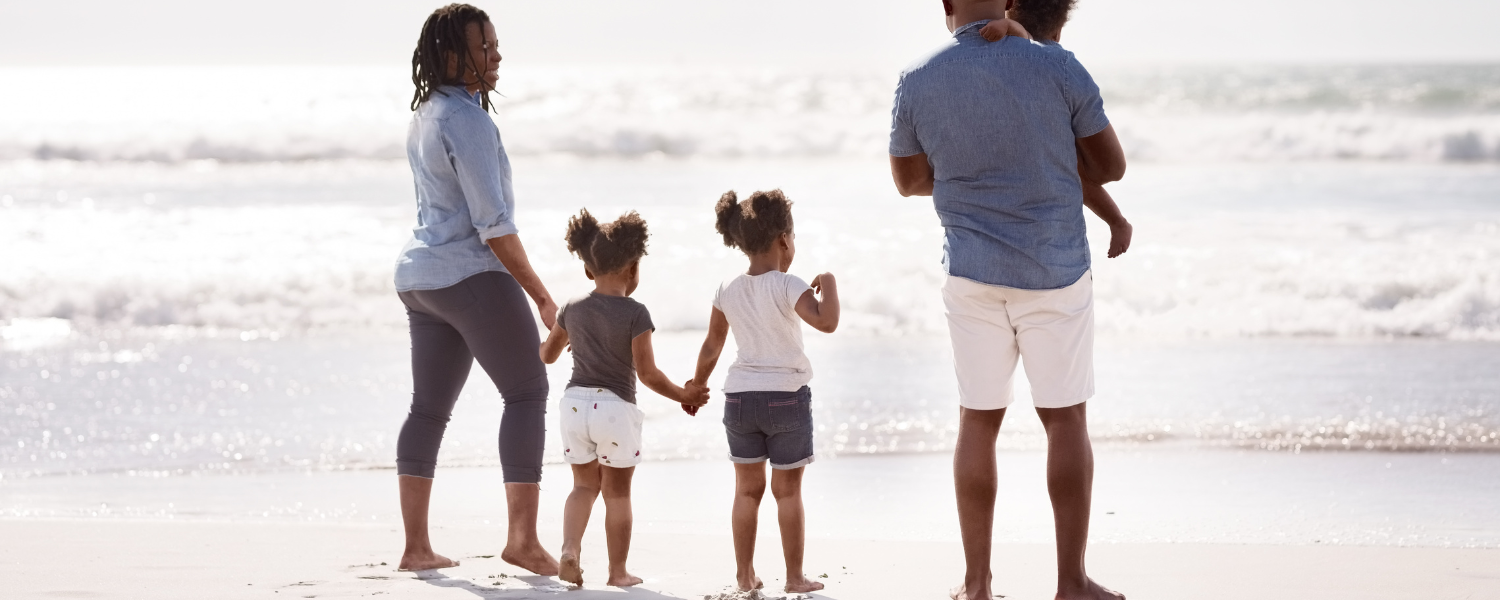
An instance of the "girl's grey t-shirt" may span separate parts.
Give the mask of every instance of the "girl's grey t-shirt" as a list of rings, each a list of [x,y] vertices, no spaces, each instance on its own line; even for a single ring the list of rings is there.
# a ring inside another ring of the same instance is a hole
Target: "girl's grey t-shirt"
[[[633,363],[632,342],[636,336],[655,329],[649,313],[643,304],[628,297],[614,296],[591,292],[587,295],[570,300],[559,309],[556,322],[568,333],[574,365],[572,376],[566,387],[590,387],[607,389],[626,401],[635,403],[636,372]]]
[[[727,372],[723,392],[730,393],[758,391],[793,392],[808,384],[813,376],[810,363],[804,353],[800,319],[795,310],[796,303],[811,287],[798,277],[777,270],[754,276],[743,274],[722,284],[715,294],[713,306],[725,314],[738,347],[737,358]]]

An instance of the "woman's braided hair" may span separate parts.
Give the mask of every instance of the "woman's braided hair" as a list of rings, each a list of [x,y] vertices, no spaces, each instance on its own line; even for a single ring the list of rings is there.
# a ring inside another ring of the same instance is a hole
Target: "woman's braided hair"
[[[721,235],[726,246],[739,248],[747,254],[758,254],[769,250],[779,237],[793,230],[791,203],[780,189],[768,191],[757,191],[741,202],[734,191],[725,192],[715,205],[716,229]]]
[[[646,222],[636,211],[630,211],[611,223],[600,224],[587,209],[583,209],[576,217],[570,217],[565,235],[568,250],[578,256],[595,275],[603,275],[618,272],[628,267],[647,254],[647,243],[649,236]]]
[[[468,4],[449,4],[434,11],[427,19],[423,25],[417,46],[412,55],[412,80],[416,89],[411,105],[411,110],[416,110],[421,103],[427,101],[436,89],[445,85],[465,85],[465,74],[471,74],[486,87],[481,95],[482,107],[488,111],[491,107],[488,85],[480,72],[482,65],[474,65],[468,49],[467,29],[470,24],[483,24],[490,21],[485,11]],[[453,76],[449,76],[447,60],[450,55],[456,58],[456,69]]]

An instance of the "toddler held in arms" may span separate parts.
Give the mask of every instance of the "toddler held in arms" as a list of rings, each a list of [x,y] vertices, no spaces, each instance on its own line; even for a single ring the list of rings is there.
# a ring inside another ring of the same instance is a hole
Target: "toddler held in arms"
[[[601,224],[585,209],[569,220],[566,238],[568,249],[583,261],[585,275],[595,282],[595,291],[565,303],[559,310],[554,328],[540,348],[542,360],[551,365],[570,344],[575,366],[561,402],[560,423],[566,461],[572,466],[575,486],[565,504],[560,579],[582,586],[581,543],[594,503],[602,491],[606,510],[605,522],[609,561],[608,586],[631,586],[643,581],[626,570],[632,525],[630,490],[634,467],[640,462],[643,414],[635,405],[635,382],[637,378],[650,389],[689,408],[706,404],[709,392],[702,386],[677,387],[655,364],[651,337],[654,327],[647,307],[629,297],[640,282],[639,262],[646,253],[648,233],[645,221],[633,211],[611,223]]]
[[[803,571],[804,521],[801,487],[804,466],[814,461],[810,382],[813,374],[802,344],[801,321],[829,334],[838,327],[839,303],[834,276],[826,272],[808,283],[786,272],[794,261],[795,249],[791,204],[780,190],[755,193],[741,203],[734,192],[726,192],[716,204],[717,228],[726,246],[739,248],[749,257],[748,271],[721,284],[715,295],[707,337],[703,345],[692,385],[705,386],[720,356],[730,329],[734,332],[739,354],[726,375],[724,421],[736,477],[732,524],[739,590],[748,591],[764,587],[754,570],[753,561],[759,507],[766,488],[766,461],[772,467],[771,488],[776,501],[787,575],[785,592],[804,593],[822,589],[824,584],[807,579]]]
[[[1011,35],[1045,43],[1058,43],[1070,12],[1077,0],[1018,0],[1014,8],[1006,12],[1009,18],[989,21],[980,31],[981,36],[991,42],[999,41]],[[1111,237],[1107,258],[1114,258],[1126,252],[1130,246],[1133,228],[1103,185],[1081,177],[1083,204],[1093,212],[1110,227]]]

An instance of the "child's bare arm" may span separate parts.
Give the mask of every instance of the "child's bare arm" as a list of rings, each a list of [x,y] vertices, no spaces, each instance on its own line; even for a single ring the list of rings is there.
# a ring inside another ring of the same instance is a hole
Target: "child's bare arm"
[[[654,359],[654,351],[651,341],[652,331],[647,331],[632,339],[632,356],[639,380],[650,389],[665,397],[686,405],[699,406],[707,403],[708,395],[706,391],[699,393],[692,392],[672,382],[657,366]]]
[[[717,308],[713,307],[707,335],[701,349],[692,383],[706,388],[708,379],[714,370],[723,350],[730,328],[726,316]]]
[[[980,31],[981,36],[991,42],[998,41],[1008,36],[1018,36],[1032,41],[1033,37],[1019,22],[1009,19],[999,19],[988,22]]]
[[[830,333],[835,331],[839,322],[840,308],[835,277],[830,273],[824,273],[814,278],[810,285],[812,289],[802,295],[795,306],[796,313],[808,324],[819,331]],[[822,297],[821,300],[815,298],[814,293]]]
[[[539,353],[542,360],[545,364],[553,364],[559,357],[569,342],[569,337],[567,332],[561,325],[555,323],[550,332],[546,340],[541,344]]]
[[[1125,218],[1118,206],[1102,185],[1092,183],[1087,181],[1083,181],[1083,204],[1093,212],[1111,228],[1111,238],[1107,258],[1114,258],[1126,252],[1130,245],[1133,232],[1133,227]]]

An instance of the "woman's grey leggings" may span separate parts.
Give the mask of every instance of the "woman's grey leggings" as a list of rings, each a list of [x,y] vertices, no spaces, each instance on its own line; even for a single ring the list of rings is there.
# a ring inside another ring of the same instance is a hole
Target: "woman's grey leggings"
[[[500,272],[481,272],[447,288],[398,293],[407,310],[410,327],[414,389],[411,408],[397,441],[397,474],[434,478],[437,457],[446,425],[476,358],[501,393],[504,405],[499,434],[499,454],[505,483],[540,483],[545,435],[545,417],[549,387],[546,370],[539,356],[539,333],[523,290],[511,275]]]

